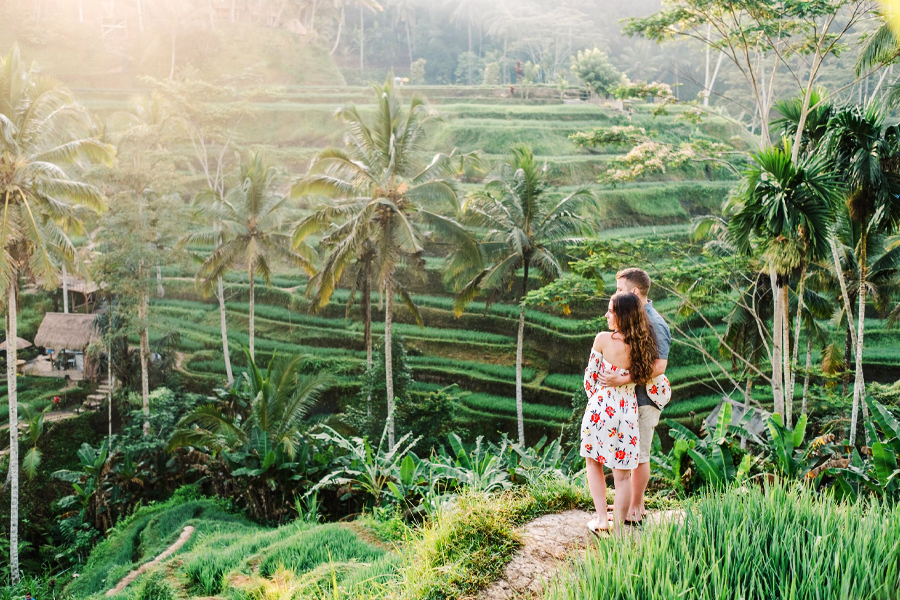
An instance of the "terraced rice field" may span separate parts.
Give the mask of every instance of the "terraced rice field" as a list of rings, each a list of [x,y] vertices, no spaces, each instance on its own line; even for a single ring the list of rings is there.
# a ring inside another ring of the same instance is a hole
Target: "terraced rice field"
[[[694,165],[653,175],[644,180],[612,189],[596,181],[611,159],[629,149],[611,146],[586,150],[577,148],[567,136],[593,127],[631,124],[643,127],[661,141],[680,142],[691,136],[720,141],[741,135],[727,121],[713,118],[698,125],[681,120],[676,113],[654,118],[650,106],[638,106],[630,113],[589,104],[567,104],[546,99],[529,102],[499,98],[494,88],[410,88],[427,97],[443,119],[432,126],[430,141],[433,151],[479,151],[487,169],[501,161],[514,143],[531,143],[559,194],[584,186],[596,191],[600,211],[584,214],[601,238],[684,239],[694,216],[716,212],[733,184],[726,172]],[[511,296],[489,307],[475,301],[459,320],[452,315],[452,291],[442,277],[442,248],[429,248],[424,278],[406,278],[426,325],[419,329],[402,307],[397,310],[395,330],[405,338],[416,382],[413,392],[424,393],[456,382],[463,392],[459,408],[461,425],[476,433],[514,432],[515,335],[518,307]],[[362,326],[357,308],[346,318],[347,290],[337,290],[330,305],[314,316],[308,313],[304,298],[305,276],[285,269],[274,274],[271,288],[257,286],[257,353],[266,356],[302,354],[309,369],[327,369],[342,382],[335,406],[354,399],[365,362]],[[368,88],[286,88],[275,95],[254,100],[255,116],[242,122],[238,147],[264,147],[272,160],[283,167],[283,182],[304,172],[309,160],[323,147],[341,142],[341,126],[333,120],[334,108],[351,101],[368,111]],[[524,381],[527,438],[556,434],[572,412],[572,398],[581,391],[581,367],[595,332],[586,315],[567,317],[529,309],[527,316]],[[191,270],[171,267],[164,270],[167,297],[153,301],[152,311],[161,318],[159,329],[181,331],[185,370],[212,385],[224,376],[217,305],[200,297],[193,284]],[[725,379],[705,364],[699,353],[675,341],[668,371],[676,393],[666,415],[682,419],[705,415],[721,399]],[[240,366],[245,359],[238,347],[247,344],[247,286],[244,274],[232,273],[226,278],[229,333],[234,362]],[[900,364],[900,354],[880,322],[875,322],[867,335],[867,364],[877,368]],[[125,94],[99,94],[90,102],[95,110],[112,111],[124,105]],[[474,173],[458,186],[463,194],[478,188],[483,173]],[[674,317],[675,303],[661,298],[656,307]],[[380,337],[382,313],[375,309],[373,332]],[[706,331],[705,345],[714,348],[714,337]],[[701,326],[687,319],[681,324],[688,329]],[[756,394],[764,399],[766,390],[758,385]]]

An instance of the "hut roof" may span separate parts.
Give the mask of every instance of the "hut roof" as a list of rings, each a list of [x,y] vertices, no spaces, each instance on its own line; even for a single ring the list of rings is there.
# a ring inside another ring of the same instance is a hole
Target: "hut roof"
[[[94,326],[94,315],[75,313],[47,313],[44,318],[35,337],[34,344],[40,346],[57,350],[67,349],[72,350],[81,350],[98,337],[98,333]]]
[[[67,286],[69,291],[84,294],[90,294],[94,293],[100,289],[99,285],[92,281],[87,281],[81,278],[70,275],[66,277]],[[62,289],[63,285],[62,277],[60,279],[59,288]]]

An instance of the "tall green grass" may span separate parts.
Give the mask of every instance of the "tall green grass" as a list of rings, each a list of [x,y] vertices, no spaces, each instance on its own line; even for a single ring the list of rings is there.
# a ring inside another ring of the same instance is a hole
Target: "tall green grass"
[[[770,486],[732,489],[723,494],[712,492],[686,502],[684,519],[674,519],[662,525],[645,527],[640,536],[602,540],[588,551],[586,559],[551,585],[547,600],[570,600],[588,598],[616,598],[627,600],[715,599],[778,600],[859,599],[894,600],[900,587],[900,507],[871,502],[840,503],[801,484],[778,484]]]

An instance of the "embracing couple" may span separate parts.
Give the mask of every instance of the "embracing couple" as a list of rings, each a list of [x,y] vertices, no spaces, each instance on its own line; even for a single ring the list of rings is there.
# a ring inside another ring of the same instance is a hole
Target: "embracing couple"
[[[588,522],[588,529],[597,534],[608,532],[610,527],[607,512],[604,465],[612,470],[615,484],[614,516],[613,525],[618,530],[625,524],[639,524],[644,516],[644,493],[650,478],[650,450],[654,433],[662,409],[671,397],[671,388],[665,374],[671,338],[671,331],[647,298],[651,282],[647,272],[631,267],[616,274],[616,293],[610,300],[606,316],[609,331],[599,333],[595,339],[585,374],[584,385],[588,400],[581,428],[581,456],[586,458],[588,483],[598,517]]]

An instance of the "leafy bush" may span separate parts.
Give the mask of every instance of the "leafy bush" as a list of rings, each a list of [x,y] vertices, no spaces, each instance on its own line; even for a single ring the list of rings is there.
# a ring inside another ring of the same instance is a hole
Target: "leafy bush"
[[[456,406],[459,402],[458,389],[454,384],[438,390],[429,392],[425,395],[409,395],[398,397],[396,408],[396,420],[399,431],[411,433],[413,437],[418,439],[417,448],[420,454],[425,455],[445,441],[451,431],[454,424]]]
[[[344,420],[362,436],[377,441],[384,430],[387,418],[386,377],[384,348],[382,344],[374,349],[372,366],[364,375],[362,388],[356,401],[347,406]],[[409,389],[413,382],[412,371],[409,366],[409,360],[401,336],[395,333],[392,337],[392,365],[394,398],[399,401],[406,401],[409,397]],[[395,417],[395,424],[399,420]]]
[[[623,81],[625,76],[612,65],[605,53],[595,48],[578,51],[576,55],[572,57],[571,71],[591,92],[599,95],[608,96],[611,89]]]

